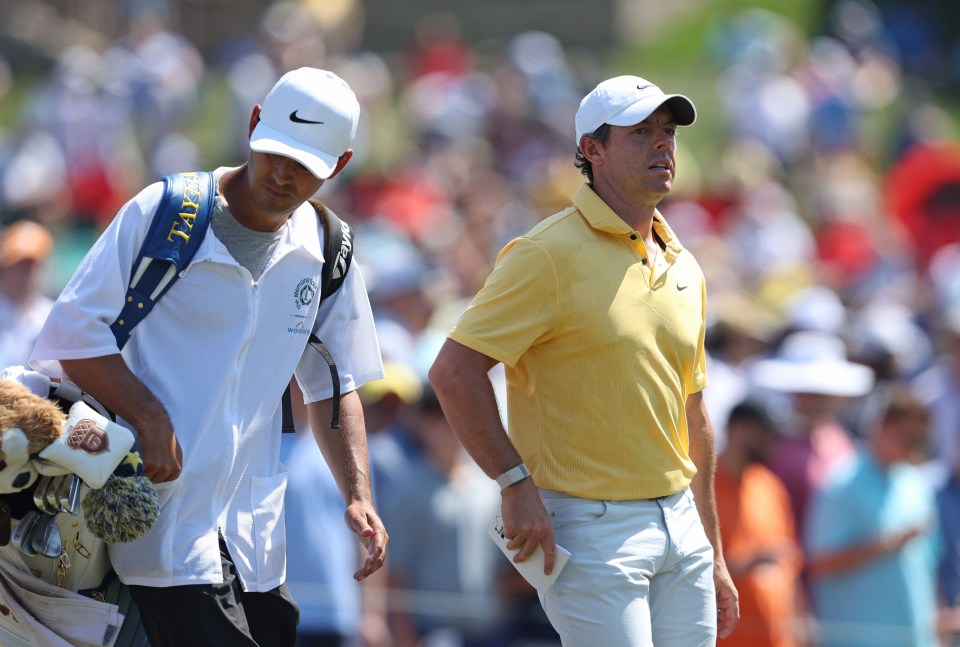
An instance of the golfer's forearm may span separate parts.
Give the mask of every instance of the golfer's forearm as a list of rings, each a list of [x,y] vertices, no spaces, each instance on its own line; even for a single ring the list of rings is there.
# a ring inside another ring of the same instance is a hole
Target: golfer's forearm
[[[714,488],[715,454],[713,432],[701,393],[689,395],[686,405],[690,454],[691,459],[697,467],[697,472],[691,483],[698,511],[705,531],[718,559],[723,559]]]
[[[703,469],[694,478],[691,484],[698,512],[707,537],[718,559],[723,559],[722,546],[720,535],[718,518],[716,510],[715,495],[712,485],[712,477],[705,474]]]
[[[343,395],[340,402],[340,429],[332,429],[330,425],[332,402],[329,400],[308,404],[308,415],[315,439],[336,482],[346,503],[372,501],[365,427],[362,408],[358,395],[355,391]]]
[[[446,341],[429,373],[429,378],[449,423],[466,450],[487,475],[494,478],[520,463],[522,459],[510,441],[501,421],[498,406],[488,372],[496,362],[490,358],[450,340]]]

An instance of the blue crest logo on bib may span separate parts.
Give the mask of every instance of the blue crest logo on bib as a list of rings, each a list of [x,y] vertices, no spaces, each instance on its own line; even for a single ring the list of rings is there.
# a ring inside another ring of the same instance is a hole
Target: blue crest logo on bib
[[[308,307],[315,299],[318,288],[317,282],[311,278],[305,278],[297,284],[295,292],[295,304],[298,311],[304,307]]]

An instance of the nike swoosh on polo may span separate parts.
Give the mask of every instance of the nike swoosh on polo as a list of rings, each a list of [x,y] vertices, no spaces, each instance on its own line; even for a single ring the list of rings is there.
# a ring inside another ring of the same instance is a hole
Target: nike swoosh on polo
[[[297,123],[312,124],[323,124],[323,121],[314,121],[301,118],[297,115],[297,110],[295,110],[290,114],[289,119],[293,122]]]
[[[680,291],[682,291],[689,287],[688,285],[684,285],[682,286],[678,284],[677,286],[677,290]]]

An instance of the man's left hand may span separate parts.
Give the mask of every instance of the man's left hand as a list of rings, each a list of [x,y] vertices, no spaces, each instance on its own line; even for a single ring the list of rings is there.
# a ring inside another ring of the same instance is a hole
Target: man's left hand
[[[716,591],[717,609],[717,636],[722,639],[729,637],[739,622],[740,616],[738,594],[724,562],[719,560],[714,566],[714,579]]]
[[[354,580],[361,581],[380,569],[384,562],[386,554],[386,548],[389,537],[379,517],[371,504],[362,502],[355,502],[348,506],[345,515],[346,522],[351,531],[355,533],[366,550],[367,555],[363,565],[354,575]]]

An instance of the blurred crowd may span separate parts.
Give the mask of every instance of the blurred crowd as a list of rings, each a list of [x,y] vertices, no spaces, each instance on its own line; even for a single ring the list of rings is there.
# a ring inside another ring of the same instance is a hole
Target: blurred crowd
[[[693,154],[700,124],[682,133],[676,187],[660,209],[703,268],[708,282],[708,408],[717,434],[719,512],[728,561],[740,591],[743,620],[730,645],[960,645],[960,146],[955,119],[937,103],[929,75],[956,79],[960,48],[938,39],[937,18],[920,3],[886,11],[866,0],[831,2],[819,33],[811,35],[779,15],[755,9],[728,15],[702,45],[711,86],[683,87],[682,77],[650,80],[695,99],[720,153],[714,161]],[[319,197],[356,228],[356,258],[370,290],[388,377],[363,388],[377,505],[392,537],[386,573],[361,587],[350,578],[354,547],[342,522],[342,502],[307,431],[287,438],[289,579],[302,608],[303,645],[557,645],[531,590],[485,536],[499,505],[496,487],[464,456],[424,378],[437,350],[505,243],[565,205],[582,178],[574,167],[573,118],[580,98],[601,79],[618,73],[649,74],[645,69],[613,70],[575,57],[549,32],[518,33],[497,49],[477,49],[461,38],[455,17],[441,13],[423,18],[406,51],[389,58],[360,48],[361,4],[280,0],[265,10],[258,32],[206,59],[176,30],[171,6],[159,0],[124,2],[128,31],[106,50],[68,46],[25,101],[16,124],[0,138],[0,366],[24,363],[50,304],[84,252],[125,200],[166,173],[240,163],[245,157],[248,113],[283,71],[304,65],[331,68],[352,85],[363,107],[353,163]],[[199,110],[214,111],[224,144],[186,135]],[[15,80],[15,71],[0,60],[0,101]],[[226,96],[210,101],[212,79],[222,79]]]

